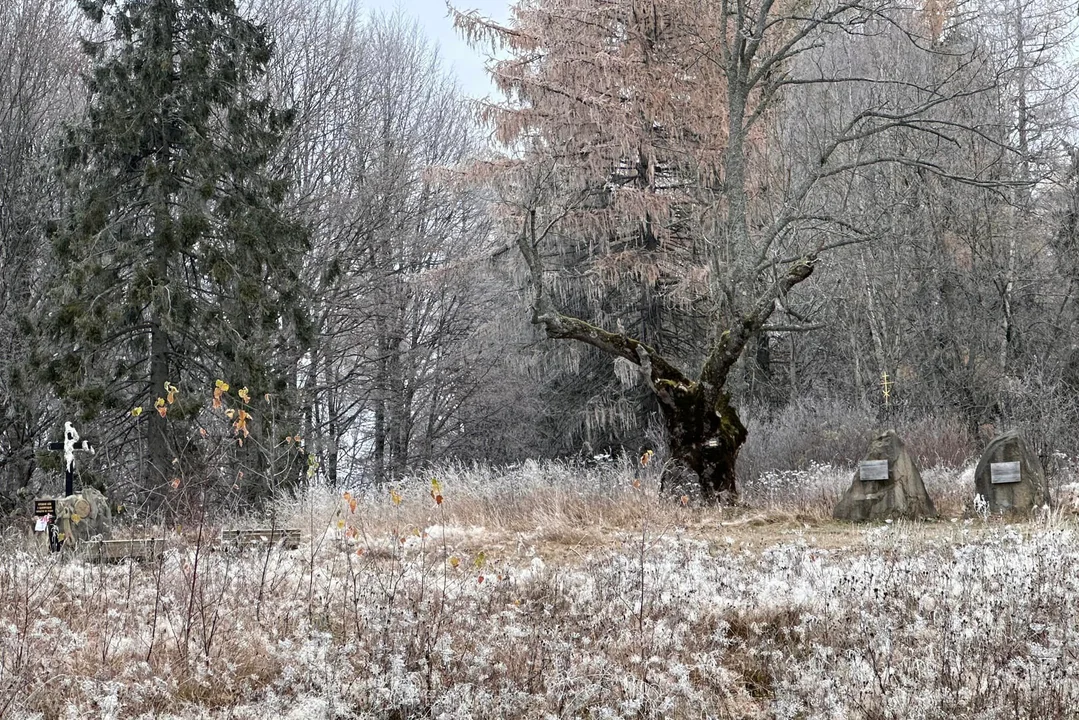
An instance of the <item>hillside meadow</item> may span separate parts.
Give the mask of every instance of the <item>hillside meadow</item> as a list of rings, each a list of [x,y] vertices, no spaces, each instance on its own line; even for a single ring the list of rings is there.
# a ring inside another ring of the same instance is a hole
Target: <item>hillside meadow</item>
[[[161,529],[167,548],[160,563],[96,565],[44,553],[17,527],[5,534],[0,572],[0,716],[7,718],[739,718],[1075,718],[1079,710],[1079,525],[1055,509],[1015,525],[965,512],[971,470],[928,469],[925,480],[944,517],[938,522],[854,526],[831,522],[828,511],[850,479],[850,470],[817,465],[801,472],[769,473],[744,487],[741,507],[701,508],[689,497],[659,497],[656,468],[613,460],[590,465],[529,463],[509,468],[446,466],[401,484],[350,494],[318,487],[276,504],[266,519],[215,517],[200,524]],[[302,529],[301,547],[226,551],[216,544],[221,529],[270,524]],[[117,538],[146,533],[123,525]]]

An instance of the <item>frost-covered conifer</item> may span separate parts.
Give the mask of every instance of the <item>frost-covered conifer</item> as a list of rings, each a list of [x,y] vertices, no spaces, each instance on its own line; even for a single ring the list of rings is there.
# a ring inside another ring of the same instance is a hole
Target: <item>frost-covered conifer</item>
[[[202,405],[201,394],[217,376],[255,389],[256,404],[265,391],[286,395],[288,368],[299,354],[304,326],[295,273],[307,243],[305,231],[280,211],[285,186],[269,166],[292,114],[278,110],[261,87],[273,45],[264,29],[241,16],[233,0],[79,0],[92,29],[83,46],[92,60],[86,116],[65,134],[60,165],[73,195],[71,205],[53,241],[64,273],[51,323],[62,348],[51,364],[49,375],[58,391],[89,418],[154,402],[171,382],[192,402],[170,405],[169,414],[147,413],[145,489],[160,491],[176,474],[178,428]]]

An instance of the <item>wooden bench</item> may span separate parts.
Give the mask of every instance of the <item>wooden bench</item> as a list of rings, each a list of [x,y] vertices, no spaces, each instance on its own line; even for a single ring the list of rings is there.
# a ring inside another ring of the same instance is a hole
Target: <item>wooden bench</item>
[[[111,562],[119,562],[129,558],[138,561],[155,561],[159,559],[164,549],[164,538],[141,538],[139,539],[102,540],[93,540],[81,542],[76,547],[76,556],[86,561],[94,563]]]
[[[259,528],[261,529],[229,530],[222,531],[221,542],[224,547],[243,548],[266,545],[279,545],[283,548],[293,550],[299,547],[301,536],[300,530],[293,528]]]

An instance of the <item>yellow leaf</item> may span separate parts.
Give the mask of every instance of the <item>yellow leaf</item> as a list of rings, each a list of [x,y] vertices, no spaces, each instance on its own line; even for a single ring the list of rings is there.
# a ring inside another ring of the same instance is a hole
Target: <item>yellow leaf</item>
[[[73,513],[70,518],[72,523],[79,524],[77,523],[81,522],[82,517],[80,515]]]
[[[250,403],[250,395],[249,391],[247,387],[243,387],[237,394],[244,403]]]
[[[474,565],[478,568],[482,567],[485,563],[486,557],[484,552],[480,551],[474,558]]]
[[[131,415],[137,418],[142,415],[143,409],[140,405],[131,410]]]
[[[391,490],[391,500],[395,506],[399,506],[402,501],[402,497],[395,490]]]
[[[216,389],[227,393],[229,390],[229,385],[222,380],[218,378],[215,383],[215,387]]]
[[[459,567],[460,561],[457,556],[453,556],[449,558],[449,563],[451,567],[455,569]]]

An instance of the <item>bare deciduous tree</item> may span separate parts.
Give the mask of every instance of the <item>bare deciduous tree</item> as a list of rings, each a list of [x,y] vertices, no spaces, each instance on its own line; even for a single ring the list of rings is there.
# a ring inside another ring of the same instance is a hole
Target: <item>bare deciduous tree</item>
[[[507,101],[483,110],[511,157],[489,171],[508,189],[502,204],[515,227],[516,244],[530,272],[534,320],[550,338],[576,340],[639,367],[665,417],[673,472],[691,471],[707,500],[735,494],[734,464],[747,432],[731,403],[727,382],[748,345],[764,331],[795,331],[815,327],[787,295],[813,274],[824,252],[869,239],[873,229],[860,227],[845,207],[831,205],[829,189],[837,181],[885,164],[898,164],[948,176],[949,169],[908,151],[898,137],[959,135],[969,128],[939,117],[941,109],[988,89],[977,82],[971,46],[933,46],[931,15],[882,0],[815,3],[754,2],[549,0],[517,5],[509,25],[500,26],[471,13],[456,13],[458,26],[476,43],[491,41],[509,56],[489,66]],[[686,347],[655,345],[618,321],[628,303],[609,309],[597,324],[561,310],[562,284],[577,278],[599,283],[606,273],[641,274],[664,262],[684,283],[683,307],[703,314],[709,326],[702,337],[681,337]],[[895,37],[919,53],[946,57],[952,71],[932,75],[889,64],[858,68],[823,61],[822,53],[862,38]],[[859,98],[852,104],[839,104],[805,132],[790,134],[780,117],[845,94]],[[893,151],[859,154],[869,137],[894,137]],[[707,297],[692,297],[698,286]]]

